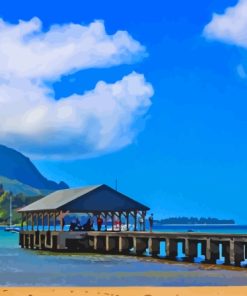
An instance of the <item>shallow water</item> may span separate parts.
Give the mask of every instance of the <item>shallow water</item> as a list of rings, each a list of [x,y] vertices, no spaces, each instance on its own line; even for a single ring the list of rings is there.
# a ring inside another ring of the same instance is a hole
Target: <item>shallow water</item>
[[[247,285],[247,270],[230,270],[206,266],[198,264],[170,263],[149,258],[138,258],[130,256],[124,256],[88,254],[68,254],[34,251],[19,248],[18,243],[18,234],[5,232],[0,230],[0,285],[3,286],[138,286],[184,286],[243,285]]]

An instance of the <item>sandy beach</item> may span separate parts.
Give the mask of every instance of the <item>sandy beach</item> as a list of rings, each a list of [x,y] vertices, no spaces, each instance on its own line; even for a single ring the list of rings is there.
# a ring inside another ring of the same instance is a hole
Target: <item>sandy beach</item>
[[[166,287],[165,288],[161,287],[99,287],[95,288],[89,287],[65,287],[20,287],[4,287],[0,288],[0,295],[9,296],[45,296],[49,295],[56,296],[65,296],[69,295],[78,296],[88,295],[93,296],[157,296],[214,296],[247,296],[247,286],[243,287],[222,287]]]

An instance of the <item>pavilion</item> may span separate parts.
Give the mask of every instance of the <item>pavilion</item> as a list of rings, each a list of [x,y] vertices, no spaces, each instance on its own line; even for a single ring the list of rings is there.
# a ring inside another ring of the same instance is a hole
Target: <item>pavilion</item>
[[[121,229],[121,219],[125,219],[127,226],[127,232],[129,229],[129,221],[131,216],[134,221],[134,230],[137,231],[137,224],[138,216],[141,216],[145,222],[146,212],[150,209],[148,207],[119,192],[108,186],[103,184],[104,185],[87,186],[75,189],[58,190],[35,202],[18,210],[18,212],[22,214],[22,230],[24,221],[26,222],[26,229],[34,230],[40,227],[44,230],[45,220],[49,231],[51,226],[56,230],[56,221],[58,217],[60,221],[60,225],[62,225],[62,220],[65,215],[75,213],[73,214],[85,213],[93,215],[101,215],[104,219],[106,224],[110,217],[112,224],[112,231],[114,228],[114,217],[118,218],[120,222],[120,231]],[[145,229],[145,223],[144,224],[144,231]]]

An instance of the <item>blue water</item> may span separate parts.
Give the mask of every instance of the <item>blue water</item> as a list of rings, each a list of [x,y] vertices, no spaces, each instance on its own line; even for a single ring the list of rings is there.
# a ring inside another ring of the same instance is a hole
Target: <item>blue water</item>
[[[34,251],[22,249],[18,246],[18,234],[5,232],[0,229],[0,285],[3,286],[138,286],[194,286],[235,285],[247,285],[247,269],[225,269],[219,266],[197,264],[175,263],[168,262],[164,260],[155,260],[149,257],[145,258],[138,258],[130,256],[96,255],[98,254],[68,254]],[[191,230],[200,232],[235,233],[247,233],[247,226],[167,226],[155,230],[164,231],[178,232]],[[180,247],[179,256],[183,255]]]
[[[206,233],[204,232],[213,233],[220,233],[227,234],[225,233],[232,234],[247,234],[247,225],[165,225],[163,226],[158,226],[154,227],[155,232],[156,231],[165,232],[187,232],[192,230],[193,232]]]

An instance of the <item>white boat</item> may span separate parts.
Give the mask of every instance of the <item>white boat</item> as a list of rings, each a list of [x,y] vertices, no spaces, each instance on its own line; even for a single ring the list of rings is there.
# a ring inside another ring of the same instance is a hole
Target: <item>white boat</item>
[[[15,233],[20,232],[20,227],[14,226],[7,226],[9,227],[5,227],[4,231]]]

